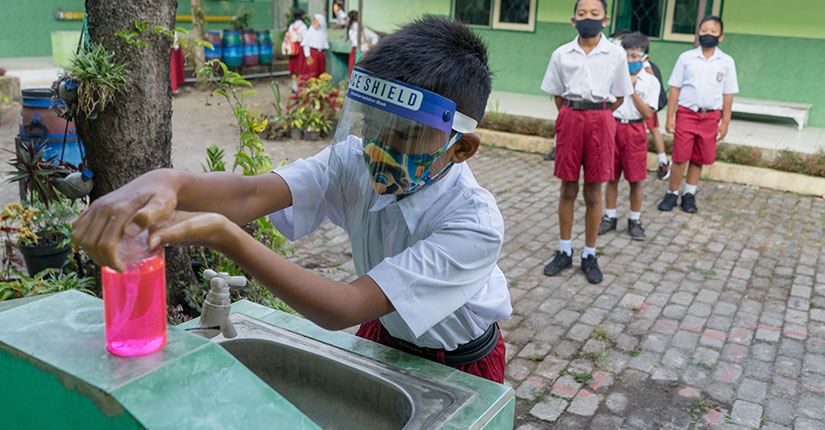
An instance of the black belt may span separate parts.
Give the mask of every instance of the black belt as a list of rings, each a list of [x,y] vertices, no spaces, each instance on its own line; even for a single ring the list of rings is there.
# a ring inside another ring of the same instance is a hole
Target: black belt
[[[631,120],[615,118],[616,122],[623,124],[628,124],[643,123],[644,121],[644,119],[639,119]]]
[[[566,99],[563,100],[563,106],[569,107],[574,110],[606,110],[612,108],[612,103],[604,102],[598,102],[598,103],[582,101],[577,101]]]
[[[444,360],[446,365],[455,366],[470,364],[475,362],[487,356],[494,349],[498,342],[499,338],[499,329],[496,323],[493,323],[482,335],[471,341],[459,346],[454,351],[443,351]],[[438,355],[439,349],[420,347],[407,341],[391,336],[381,324],[382,331],[398,345],[398,349],[417,356],[434,361],[438,361]]]
[[[701,108],[696,111],[698,113],[702,113],[702,114],[715,112],[719,109],[709,109]]]

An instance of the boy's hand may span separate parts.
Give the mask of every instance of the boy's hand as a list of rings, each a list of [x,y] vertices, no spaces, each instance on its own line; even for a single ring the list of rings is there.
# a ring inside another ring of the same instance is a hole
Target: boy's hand
[[[632,75],[631,76],[632,86],[633,84],[634,88],[637,82],[637,77]]]
[[[717,141],[719,141],[723,140],[727,133],[729,124],[724,122],[721,122],[717,130]]]
[[[666,122],[666,131],[670,134],[674,134],[675,132],[675,119],[671,118],[668,118]]]
[[[308,65],[312,65],[313,63],[313,59],[310,55],[310,57],[306,57],[306,64]]]
[[[165,218],[152,226],[149,238],[149,247],[154,248],[158,246],[172,244],[202,246],[218,249],[228,244],[228,238],[226,234],[229,230],[230,225],[235,225],[221,214],[205,212],[190,212],[175,210]]]
[[[172,180],[162,171],[154,171],[141,176],[128,184],[96,200],[73,224],[72,238],[74,242],[84,249],[97,264],[108,266],[120,271],[126,269],[117,252],[117,245],[124,235],[135,236],[173,211],[177,205],[177,195],[174,186],[168,185]]]

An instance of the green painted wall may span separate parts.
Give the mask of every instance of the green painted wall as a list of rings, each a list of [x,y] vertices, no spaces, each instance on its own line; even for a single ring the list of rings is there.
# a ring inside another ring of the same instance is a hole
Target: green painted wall
[[[367,27],[373,30],[388,33],[393,31],[403,24],[423,15],[432,15],[449,16],[451,12],[451,2],[442,0],[411,0],[402,2],[398,1],[378,0],[363,0],[363,6],[364,22]],[[357,1],[350,0],[350,9],[357,9]]]
[[[825,3],[821,0],[724,0],[723,7],[723,18],[725,22],[725,31],[738,34],[799,37],[806,38],[825,39]]]
[[[110,429],[114,430],[125,429],[143,429],[128,412],[122,410],[119,416],[107,417],[91,399],[78,393],[77,388],[68,389],[60,382],[55,374],[46,372],[24,359],[15,356],[0,347],[0,372],[3,382],[0,386],[0,396],[3,400],[3,409],[0,427],[11,429],[45,429],[50,428],[73,429]]]
[[[0,57],[48,56],[52,54],[50,33],[54,31],[81,31],[81,20],[59,21],[53,18],[54,11],[59,8],[65,11],[78,12],[85,12],[85,0],[54,0],[16,1],[4,2],[0,16]],[[223,1],[205,0],[201,3],[208,15],[235,15],[240,8],[253,11],[251,23],[255,29],[272,29],[272,0],[236,1]],[[189,0],[179,0],[178,14],[190,14]],[[229,23],[208,23],[209,28],[215,30],[229,28]],[[180,27],[191,28],[190,23],[181,23]]]
[[[573,13],[573,5],[576,3],[572,0],[537,0],[537,14],[536,21],[540,21],[561,23],[569,23],[574,14]],[[612,15],[613,0],[607,0],[608,8],[608,16]]]

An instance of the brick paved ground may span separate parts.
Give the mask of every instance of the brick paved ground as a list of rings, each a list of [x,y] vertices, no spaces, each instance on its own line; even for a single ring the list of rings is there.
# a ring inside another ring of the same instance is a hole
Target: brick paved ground
[[[605,278],[601,285],[587,285],[574,257],[574,268],[553,279],[542,276],[542,269],[557,248],[558,232],[556,212],[559,182],[552,177],[552,166],[537,156],[484,147],[470,163],[480,183],[494,193],[506,220],[506,236],[499,264],[509,279],[514,308],[513,317],[501,323],[508,349],[506,381],[517,394],[516,429],[710,429],[822,429],[825,415],[825,200],[723,183],[701,182],[698,194],[699,214],[661,213],[654,208],[666,187],[662,181],[646,180],[642,220],[649,236],[646,242],[632,242],[624,231],[628,209],[626,183],[620,187],[619,232],[599,238],[598,251]],[[205,106],[201,95],[189,93],[175,99],[173,162],[180,168],[199,172],[205,144],[217,141],[229,150],[236,135],[224,106]],[[312,235],[293,244],[298,252],[297,262],[331,278],[344,281],[355,277],[348,241],[342,230],[327,223]],[[266,142],[274,161],[306,156],[323,148],[324,142]],[[578,200],[573,246],[578,253],[583,245],[583,201]]]
[[[598,250],[605,278],[601,285],[588,285],[578,268],[578,258],[574,258],[574,268],[553,279],[542,275],[542,269],[557,248],[558,232],[556,213],[559,181],[552,177],[552,165],[535,156],[485,147],[470,163],[481,184],[494,193],[506,220],[506,236],[499,263],[508,278],[514,306],[513,317],[501,323],[507,345],[507,383],[517,391],[517,429],[674,429],[697,428],[751,429],[824,428],[825,412],[825,200],[717,182],[701,182],[698,194],[699,213],[691,216],[680,211],[661,213],[655,207],[665,190],[665,182],[646,180],[643,215],[648,241],[635,242],[624,231],[629,204],[620,199],[620,232],[599,237]],[[345,280],[354,278],[349,245],[343,231],[327,223],[317,233],[296,243],[300,262],[334,279]],[[579,252],[583,245],[583,200],[578,200],[573,246]],[[627,187],[623,184],[619,192],[626,197]]]

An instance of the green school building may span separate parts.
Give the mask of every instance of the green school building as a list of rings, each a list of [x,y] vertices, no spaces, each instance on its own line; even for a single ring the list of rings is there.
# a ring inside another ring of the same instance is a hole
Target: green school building
[[[707,12],[721,16],[725,24],[725,39],[720,46],[736,60],[741,96],[758,99],[813,104],[808,124],[814,127],[825,127],[825,83],[821,80],[825,67],[825,8],[820,0],[706,0]],[[539,86],[551,54],[558,46],[573,39],[576,33],[570,22],[573,12],[573,0],[363,0],[364,23],[374,30],[389,33],[418,16],[429,14],[457,18],[470,25],[488,42],[490,66],[495,73],[494,90],[530,94],[542,94]],[[607,33],[623,28],[642,31],[651,38],[650,57],[660,68],[666,81],[679,54],[692,47],[693,35],[699,0],[608,0],[608,14],[612,19]],[[52,16],[55,10],[83,12],[85,0],[41,0],[36,2],[8,2],[0,16],[0,58],[51,55],[51,31],[80,30],[79,21],[59,21]],[[240,8],[253,11],[251,27],[264,29],[287,25],[281,12],[293,2],[286,0],[255,0],[233,1],[201,0],[207,15],[234,15]],[[320,3],[330,7],[331,1],[299,1],[311,10]],[[179,14],[189,14],[189,0],[179,0]],[[345,0],[347,10],[357,8],[358,0]],[[227,23],[209,23],[209,29],[227,28]]]

